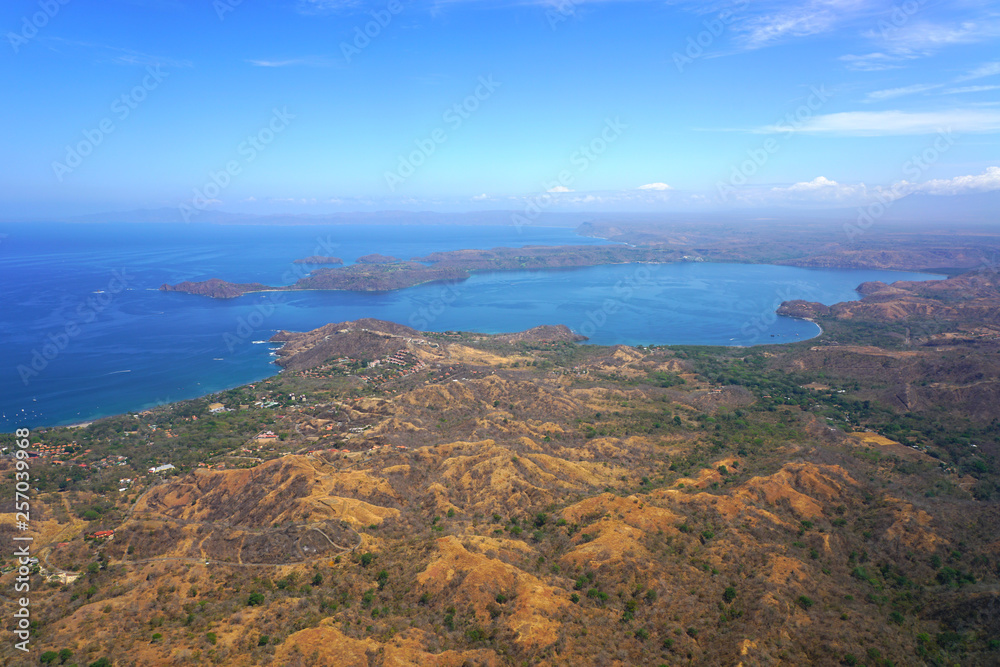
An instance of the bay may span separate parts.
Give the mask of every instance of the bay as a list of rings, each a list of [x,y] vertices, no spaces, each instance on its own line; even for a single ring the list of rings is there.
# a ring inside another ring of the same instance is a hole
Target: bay
[[[311,255],[337,255],[349,263],[360,256],[376,252],[405,259],[443,250],[505,246],[602,244],[602,240],[577,236],[571,229],[530,227],[359,225],[277,227],[186,225],[56,224],[0,225],[0,338],[4,351],[0,397],[0,430],[74,423],[193,397],[259,380],[277,372],[271,346],[264,342],[278,330],[308,330],[328,323],[371,317],[398,322],[423,330],[466,330],[494,333],[518,331],[543,324],[565,324],[597,344],[668,344],[751,345],[805,340],[820,333],[816,324],[774,315],[782,300],[803,299],[829,304],[859,298],[854,288],[863,281],[924,280],[939,277],[921,273],[862,270],[810,269],[780,266],[700,263],[602,266],[551,271],[523,271],[480,274],[454,284],[428,284],[391,292],[270,292],[223,300],[157,291],[160,284],[220,277],[232,281],[290,285],[303,271],[292,260]]]

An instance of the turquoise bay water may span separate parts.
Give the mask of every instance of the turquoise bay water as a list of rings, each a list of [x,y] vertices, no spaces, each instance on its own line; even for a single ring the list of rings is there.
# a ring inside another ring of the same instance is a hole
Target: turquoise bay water
[[[602,244],[601,240],[578,237],[570,229],[431,226],[228,227],[185,225],[62,225],[0,226],[0,334],[5,362],[0,368],[0,430],[71,423],[193,397],[257,380],[277,372],[267,340],[277,329],[308,330],[327,323],[370,317],[395,321],[424,330],[472,330],[492,333],[517,331],[542,324],[565,324],[597,344],[676,344],[749,345],[803,340],[819,334],[815,324],[774,315],[782,300],[803,299],[829,304],[859,298],[854,288],[863,281],[923,280],[937,277],[918,273],[725,264],[617,265],[553,271],[526,271],[476,275],[463,283],[426,285],[383,293],[322,292],[262,293],[225,301],[158,291],[160,284],[215,277],[286,285],[298,278],[292,260],[314,254],[339,256],[348,262],[373,251],[406,259],[439,250],[530,245]]]

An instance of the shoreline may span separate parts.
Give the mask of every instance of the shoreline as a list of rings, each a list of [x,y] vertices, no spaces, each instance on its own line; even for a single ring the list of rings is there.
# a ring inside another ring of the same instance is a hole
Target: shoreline
[[[602,266],[623,266],[633,264],[655,265],[694,264],[712,264],[783,267],[814,271],[874,271],[910,274],[917,273],[932,277],[917,280],[913,282],[930,282],[949,279],[948,275],[929,272],[921,269],[897,269],[842,267],[825,267],[803,266],[795,264],[776,264],[752,262],[706,260],[701,258],[660,261],[648,260],[611,261],[596,263],[561,266],[515,267],[509,268],[456,268],[467,273],[465,277],[451,278],[431,278],[384,289],[354,289],[342,287],[315,287],[295,288],[299,281],[286,286],[270,286],[266,289],[247,290],[232,296],[216,296],[193,291],[176,289],[182,283],[161,286],[158,291],[175,292],[216,299],[234,299],[247,294],[274,292],[300,292],[317,291],[367,293],[386,293],[438,282],[450,282],[461,283],[476,275],[500,274],[521,271],[537,271],[541,272],[592,268]],[[214,281],[226,286],[240,285],[220,279],[210,279],[190,284],[199,285]],[[329,271],[346,269],[359,265],[350,264]],[[632,248],[637,247],[620,244]]]
[[[30,426],[32,431],[65,428],[77,429],[89,426],[103,419],[123,416],[157,408],[174,405],[187,401],[196,400],[222,392],[243,387],[278,376],[286,370],[277,363],[277,359],[273,357],[269,363],[275,367],[275,372],[251,381],[233,385],[165,403],[89,418],[85,421],[62,424],[34,425]],[[668,347],[717,347],[737,349],[758,347],[770,345],[793,345],[815,339],[823,334],[823,328],[812,319],[781,315],[776,316],[808,321],[818,326],[819,333],[809,338],[776,342],[762,342],[748,344],[689,344],[639,343],[635,345],[652,345]],[[271,346],[281,344],[276,348],[269,348],[269,352],[280,352],[289,343],[285,341],[274,341],[270,339],[281,330],[275,329],[273,334],[264,342]],[[598,344],[580,340],[577,345],[611,348],[622,344]],[[326,291],[324,290],[300,290],[304,291]],[[465,333],[482,333],[469,331]],[[0,431],[1,434],[9,431]]]

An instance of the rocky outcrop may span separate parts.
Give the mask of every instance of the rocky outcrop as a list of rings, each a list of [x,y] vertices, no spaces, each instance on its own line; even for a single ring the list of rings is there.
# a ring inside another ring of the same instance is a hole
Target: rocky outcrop
[[[357,263],[362,264],[379,264],[394,263],[400,261],[398,258],[375,253],[356,258]]]
[[[339,265],[343,264],[343,260],[340,258],[332,256],[322,256],[314,255],[305,258],[294,260],[294,264],[325,265]]]
[[[175,285],[164,284],[159,289],[163,291],[181,292],[215,298],[234,298],[246,293],[270,290],[274,288],[258,283],[246,283],[242,284],[232,283],[219,279],[210,279],[205,281],[197,282],[184,281]]]

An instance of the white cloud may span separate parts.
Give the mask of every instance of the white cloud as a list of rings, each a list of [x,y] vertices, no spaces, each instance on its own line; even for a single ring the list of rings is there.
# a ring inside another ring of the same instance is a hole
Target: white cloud
[[[838,58],[850,69],[858,71],[882,71],[901,68],[903,63],[901,62],[909,58],[880,52],[869,53],[871,54],[858,55],[848,54]]]
[[[900,54],[908,54],[929,55],[943,47],[958,44],[968,44],[984,41],[1000,36],[1000,21],[979,18],[950,24],[923,22],[906,23],[891,30],[873,30],[866,33],[868,37],[885,42],[890,52]]]
[[[967,74],[956,79],[956,81],[966,81],[1000,74],[1000,62],[989,62],[991,63],[986,63],[974,69]]]
[[[868,94],[865,100],[867,102],[877,102],[920,93],[939,88],[940,84],[916,84],[910,86],[874,91]]]
[[[184,59],[178,59],[150,54],[111,45],[73,40],[57,37],[47,37],[46,40],[53,43],[91,52],[98,57],[98,62],[110,62],[116,64],[134,66],[157,66],[173,68],[186,68],[194,66],[191,61]]]
[[[870,192],[864,183],[854,184],[842,184],[822,176],[820,176],[810,181],[796,183],[787,187],[774,187],[770,189],[770,193],[786,200],[818,202],[841,202],[854,201],[866,198]]]
[[[491,199],[487,194],[483,193],[484,194],[474,195],[472,198],[473,201],[486,201],[490,199]]]
[[[298,10],[305,14],[310,14],[332,12],[353,8],[362,4],[361,0],[300,0]]]
[[[737,189],[732,194],[734,204],[749,206],[783,205],[798,206],[826,206],[841,207],[865,205],[878,201],[885,203],[916,193],[946,196],[1000,190],[1000,166],[990,166],[982,174],[961,176],[948,179],[939,179],[918,183],[901,180],[887,186],[869,186],[864,183],[843,183],[821,176],[811,180],[778,187],[752,186]]]
[[[665,191],[673,189],[671,186],[665,183],[660,182],[651,183],[642,185],[637,188],[638,190],[657,191]]]
[[[565,186],[560,185],[554,187],[547,190],[547,192],[552,193],[567,193],[575,191]]]
[[[1000,89],[1000,85],[975,85],[973,86],[969,86],[953,88],[945,90],[944,93],[949,94],[960,94],[982,92],[996,90]]]
[[[339,61],[329,57],[328,56],[308,56],[275,60],[253,59],[246,61],[255,66],[273,68],[293,66],[320,67],[335,67],[343,64]]]
[[[858,12],[867,10],[866,2],[860,0],[813,0],[801,6],[775,6],[773,10],[748,19],[736,27],[743,34],[742,40],[745,47],[751,49],[763,47],[790,37],[803,37],[828,32]]]
[[[1000,110],[968,110],[958,109],[938,112],[907,112],[896,110],[873,112],[845,112],[813,116],[792,129],[789,125],[773,125],[755,129],[756,133],[770,133],[793,132],[833,134],[847,136],[877,136],[933,134],[946,130],[962,133],[992,133],[1000,131]]]
[[[916,187],[916,191],[928,194],[941,195],[951,195],[968,193],[1000,190],[1000,166],[990,166],[982,174],[961,176],[950,179],[937,179],[928,181]]]

